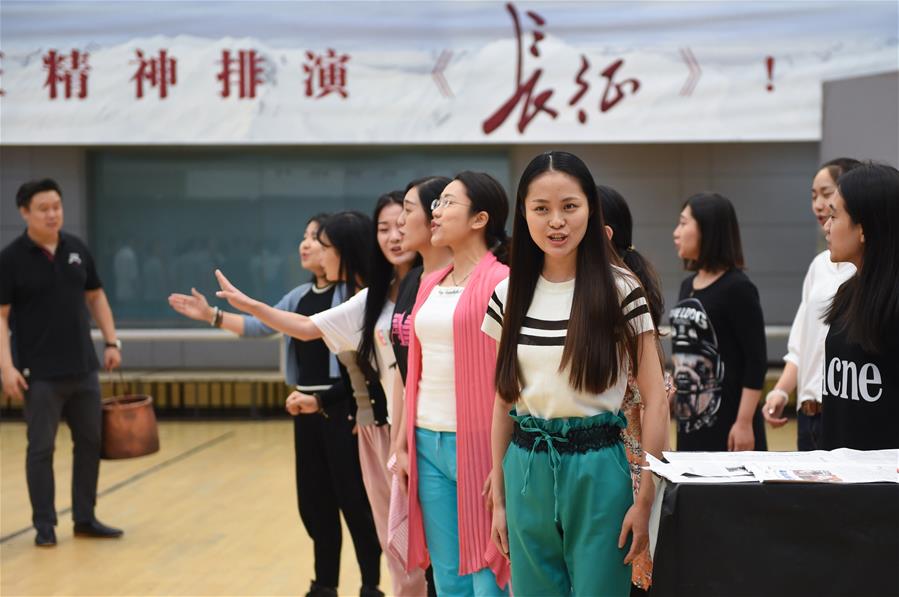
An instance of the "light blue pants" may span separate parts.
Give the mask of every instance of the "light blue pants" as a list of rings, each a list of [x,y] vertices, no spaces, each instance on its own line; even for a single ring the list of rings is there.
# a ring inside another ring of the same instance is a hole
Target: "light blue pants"
[[[423,515],[424,528],[437,592],[440,597],[507,596],[507,591],[499,588],[493,573],[488,567],[471,574],[460,575],[457,496],[456,434],[451,432],[437,432],[416,427],[416,453],[418,473],[418,493]]]

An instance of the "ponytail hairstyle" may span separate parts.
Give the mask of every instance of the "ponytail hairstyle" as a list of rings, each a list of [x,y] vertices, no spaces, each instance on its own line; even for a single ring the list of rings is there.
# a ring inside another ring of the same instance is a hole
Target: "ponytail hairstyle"
[[[359,211],[344,211],[333,214],[323,221],[319,229],[318,238],[324,248],[333,247],[340,256],[340,281],[345,283],[347,290],[347,296],[352,296],[361,288],[367,286],[369,279],[369,261],[372,248],[369,242],[361,241],[366,238],[371,226],[371,221],[369,217]],[[328,243],[322,242],[322,232],[328,236]]]
[[[485,240],[488,248],[501,263],[508,264],[508,250],[509,240],[505,228],[506,219],[508,218],[509,204],[506,193],[501,184],[489,174],[481,172],[463,171],[456,175],[454,179],[460,182],[465,186],[467,194],[472,203],[468,211],[472,215],[482,211],[486,212],[489,218],[485,230]]]
[[[598,184],[597,189],[600,201],[604,223],[612,229],[613,233],[611,242],[618,256],[632,273],[638,278],[645,292],[647,301],[654,326],[658,330],[664,310],[664,300],[658,275],[651,263],[639,252],[633,247],[633,222],[631,213],[626,201],[616,189]]]
[[[360,340],[356,356],[358,366],[367,376],[378,376],[377,362],[374,358],[374,338],[375,326],[387,300],[391,284],[395,277],[395,268],[387,259],[379,247],[377,242],[378,230],[378,221],[381,211],[391,205],[403,205],[404,192],[397,190],[383,194],[377,201],[373,214],[371,230],[368,234],[372,249],[370,253],[369,270],[369,281]]]
[[[595,182],[586,165],[576,156],[567,152],[553,151],[536,156],[526,167],[519,182],[514,216],[508,291],[504,311],[502,337],[499,345],[495,380],[498,393],[503,400],[511,403],[517,401],[524,378],[516,355],[522,328],[544,265],[544,254],[530,235],[526,219],[525,203],[531,183],[538,177],[549,172],[560,172],[570,177],[578,183],[588,202],[589,214],[586,233],[577,248],[574,293],[559,372],[570,367],[569,384],[578,392],[600,393],[617,383],[620,375],[626,374],[621,368],[623,359],[627,358],[635,375],[637,364],[637,339],[623,312],[613,265],[623,265],[605,235],[603,217]]]
[[[879,354],[898,344],[895,333],[899,326],[899,233],[899,170],[889,165],[865,163],[841,175],[838,182],[839,191],[844,200],[846,211],[852,222],[861,225],[864,233],[863,254],[861,268],[838,289],[824,317],[825,323],[845,332],[849,341],[858,344],[867,352]]]
[[[432,220],[432,213],[431,204],[435,199],[439,199],[443,190],[451,181],[449,178],[441,176],[429,176],[414,180],[406,186],[404,193],[408,193],[411,189],[416,188],[420,199],[420,203],[429,222]]]

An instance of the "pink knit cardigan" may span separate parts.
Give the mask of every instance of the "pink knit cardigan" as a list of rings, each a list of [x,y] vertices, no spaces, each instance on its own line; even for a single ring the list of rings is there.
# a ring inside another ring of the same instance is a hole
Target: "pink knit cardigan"
[[[460,575],[469,574],[488,567],[494,572],[499,587],[506,587],[510,578],[509,564],[490,539],[491,519],[480,491],[492,468],[490,436],[495,389],[496,342],[480,330],[489,299],[497,284],[508,275],[509,269],[488,252],[476,266],[454,312],[453,330],[457,424],[457,497],[460,562]],[[414,332],[410,339],[405,403],[409,454],[409,535],[407,564],[410,570],[416,566],[426,568],[429,562],[424,533],[421,508],[417,491],[417,477],[415,431],[418,387],[421,376],[421,346]],[[424,278],[419,289],[411,317],[413,328],[415,316],[433,289],[452,269],[451,265]]]

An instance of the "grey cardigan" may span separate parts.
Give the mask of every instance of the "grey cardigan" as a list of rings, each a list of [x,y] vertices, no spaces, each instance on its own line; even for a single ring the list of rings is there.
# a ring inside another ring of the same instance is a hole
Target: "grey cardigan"
[[[284,335],[285,349],[282,353],[284,361],[280,364],[285,373],[285,382],[289,385],[294,386],[298,383],[300,371],[296,356],[296,352],[290,336]],[[295,312],[299,302],[312,288],[312,283],[305,283],[293,289],[283,296],[273,307],[280,310]],[[244,315],[244,337],[260,337],[279,333],[254,317]],[[342,282],[336,286],[331,305],[332,308],[344,302],[346,295],[346,286]],[[329,358],[329,374],[331,378],[339,378],[340,374],[336,357],[332,352]]]

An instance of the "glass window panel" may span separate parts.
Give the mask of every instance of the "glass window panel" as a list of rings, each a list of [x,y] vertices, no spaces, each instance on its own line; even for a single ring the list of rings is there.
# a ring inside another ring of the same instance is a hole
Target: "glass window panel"
[[[401,188],[416,177],[433,174],[450,176],[463,168],[490,172],[510,191],[508,151],[504,148],[425,148],[421,147],[303,148],[282,149],[241,147],[230,149],[185,149],[179,148],[100,150],[89,153],[90,243],[119,327],[180,327],[196,325],[170,310],[166,300],[171,291],[188,292],[192,286],[205,294],[212,305],[226,306],[215,298],[213,270],[219,266],[239,288],[271,304],[310,275],[300,268],[297,250],[307,219],[315,213],[355,209],[369,214],[379,194]]]

